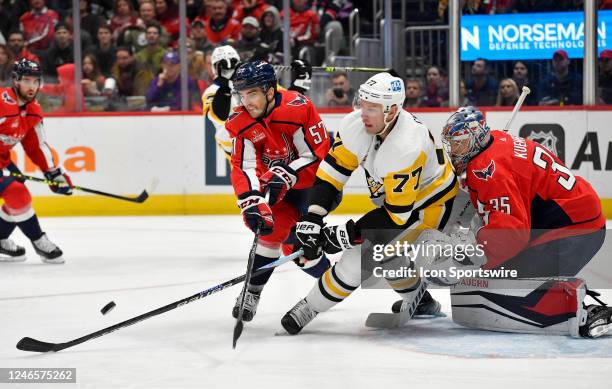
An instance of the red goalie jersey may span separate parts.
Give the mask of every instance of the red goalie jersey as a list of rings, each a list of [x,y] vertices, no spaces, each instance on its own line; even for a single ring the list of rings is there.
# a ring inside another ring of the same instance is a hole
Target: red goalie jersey
[[[314,182],[315,174],[320,162],[326,155],[330,147],[329,135],[320,117],[309,99],[294,91],[278,90],[275,99],[275,107],[268,116],[260,120],[253,119],[243,107],[238,107],[226,122],[225,126],[233,140],[231,181],[238,198],[242,198],[252,191],[261,191],[259,178],[275,162],[280,161],[288,165],[298,173],[298,179],[294,189],[303,189],[311,187]]]
[[[543,146],[533,141],[509,135],[501,131],[491,131],[493,140],[489,146],[467,164],[466,179],[472,203],[484,220],[484,227],[478,230],[477,241],[484,244],[488,260],[484,268],[489,269],[496,268],[526,248],[564,237],[593,232],[605,226],[605,218],[602,213],[600,199],[590,184],[582,178],[574,175],[559,159]]]

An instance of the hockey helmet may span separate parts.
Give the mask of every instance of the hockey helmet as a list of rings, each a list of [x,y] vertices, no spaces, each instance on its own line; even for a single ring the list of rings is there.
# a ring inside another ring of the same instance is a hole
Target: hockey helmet
[[[22,58],[22,59],[14,63],[12,74],[13,79],[17,81],[21,80],[23,76],[34,76],[40,79],[42,78],[42,70],[40,66],[37,62]]]
[[[274,68],[269,63],[262,61],[252,61],[239,65],[232,78],[233,86],[235,91],[239,91],[257,87],[261,87],[264,93],[271,87],[276,89],[277,80]]]
[[[218,47],[213,50],[211,59],[213,67],[218,74],[223,69],[227,70],[231,69],[235,69],[238,64],[240,57],[237,51],[233,47],[228,45]]]
[[[403,80],[399,77],[395,77],[388,73],[383,72],[375,75],[370,78],[363,84],[359,88],[357,105],[358,107],[360,101],[367,101],[373,103],[381,104],[383,107],[383,113],[388,113],[393,105],[397,105],[400,110],[405,99],[405,89]]]
[[[470,106],[466,106],[458,109],[447,121],[442,132],[442,142],[450,157],[457,174],[461,174],[464,170],[468,162],[482,151],[489,144],[491,137],[491,131],[485,120],[484,115],[476,107]],[[458,152],[456,147],[454,153],[451,149],[452,142],[462,142],[468,140],[462,150]]]

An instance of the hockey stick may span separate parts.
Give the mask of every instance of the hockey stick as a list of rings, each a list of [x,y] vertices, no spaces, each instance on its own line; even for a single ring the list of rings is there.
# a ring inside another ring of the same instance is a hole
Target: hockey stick
[[[252,276],[253,265],[255,260],[256,250],[261,230],[261,222],[257,228],[255,234],[254,239],[249,255],[247,265],[247,269],[245,275],[245,280],[240,298],[239,311],[238,310],[237,320],[234,328],[232,346],[234,350],[238,340],[242,333],[243,329],[243,320],[244,306],[247,289]]]
[[[390,70],[387,68],[380,68],[358,67],[335,67],[331,66],[323,67],[316,67],[312,67],[312,71],[319,71],[328,73],[341,72],[365,72],[376,73],[383,72],[387,72]],[[290,71],[292,66],[281,65],[275,65],[273,66],[276,71]]]
[[[56,352],[111,333],[118,330],[180,307],[186,305],[237,284],[245,280],[246,274],[240,276],[219,284],[195,294],[164,306],[111,326],[70,341],[62,343],[53,343],[40,341],[29,337],[24,337],[18,342],[16,346],[19,350],[37,352]],[[253,275],[258,275],[267,270],[279,266],[284,263],[295,259],[302,255],[304,251],[300,250],[287,256],[281,257],[275,261],[258,269]]]
[[[510,118],[506,124],[503,130],[504,132],[508,132],[513,121],[527,96],[530,92],[530,90],[527,86],[523,86],[521,94],[518,99],[516,104],[515,105]]]
[[[138,203],[143,203],[149,196],[149,192],[151,192],[157,184],[157,180],[153,179],[150,185],[150,188],[143,190],[138,196],[134,197],[128,197],[110,193],[88,188],[74,185],[72,189],[94,194],[98,195],[131,202]],[[22,173],[11,172],[10,176],[25,180],[28,180],[41,183],[48,185],[52,185],[56,186],[60,183],[37,177],[21,174]]]

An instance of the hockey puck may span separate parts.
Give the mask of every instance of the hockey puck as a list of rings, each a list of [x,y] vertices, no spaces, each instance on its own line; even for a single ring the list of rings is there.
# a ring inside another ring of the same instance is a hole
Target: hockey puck
[[[110,311],[115,308],[116,305],[114,301],[111,301],[102,308],[101,311],[102,314],[105,315]]]

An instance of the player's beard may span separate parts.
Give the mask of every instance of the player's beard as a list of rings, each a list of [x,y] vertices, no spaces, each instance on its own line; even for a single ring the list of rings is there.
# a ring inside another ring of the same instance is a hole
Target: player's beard
[[[13,89],[14,89],[15,93],[19,99],[27,103],[29,103],[36,99],[37,94],[40,89],[40,87],[39,87],[32,93],[30,94],[33,96],[27,96],[31,93],[29,93],[25,95],[21,92],[21,89],[19,85],[15,85]]]

